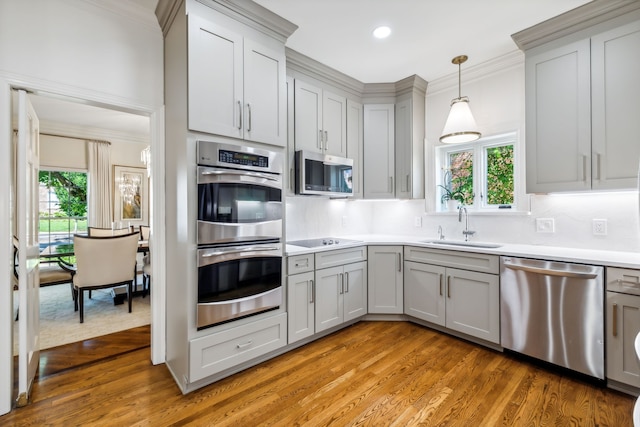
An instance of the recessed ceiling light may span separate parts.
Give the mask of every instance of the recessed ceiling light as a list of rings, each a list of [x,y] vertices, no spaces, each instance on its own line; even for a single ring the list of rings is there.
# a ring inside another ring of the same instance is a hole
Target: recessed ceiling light
[[[391,30],[389,27],[385,26],[381,26],[376,28],[373,32],[374,37],[378,38],[379,39],[383,39],[387,37],[391,34]]]

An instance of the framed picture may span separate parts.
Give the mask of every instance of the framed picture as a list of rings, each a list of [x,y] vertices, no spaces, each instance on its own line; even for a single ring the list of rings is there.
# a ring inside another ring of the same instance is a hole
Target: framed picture
[[[148,224],[148,181],[146,169],[133,167],[119,166],[114,166],[114,172],[113,176],[114,182],[113,192],[114,196],[114,220],[120,228],[132,225],[144,225]]]

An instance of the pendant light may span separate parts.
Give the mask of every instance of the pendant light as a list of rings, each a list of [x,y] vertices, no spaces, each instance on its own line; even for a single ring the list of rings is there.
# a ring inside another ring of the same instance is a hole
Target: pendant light
[[[468,97],[461,97],[461,74],[460,65],[469,58],[465,55],[461,55],[452,59],[452,63],[458,65],[458,85],[459,89],[458,98],[453,99],[451,103],[451,109],[440,138],[440,142],[445,143],[461,143],[474,141],[480,138],[481,134],[478,130],[477,125],[470,110]]]

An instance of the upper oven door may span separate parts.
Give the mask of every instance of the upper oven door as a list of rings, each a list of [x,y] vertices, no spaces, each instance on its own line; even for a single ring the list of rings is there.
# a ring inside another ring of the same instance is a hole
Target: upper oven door
[[[198,166],[198,244],[216,244],[280,239],[282,235],[282,175]]]

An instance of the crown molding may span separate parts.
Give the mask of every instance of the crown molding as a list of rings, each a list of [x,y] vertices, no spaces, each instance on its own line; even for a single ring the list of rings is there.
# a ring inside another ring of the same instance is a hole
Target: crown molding
[[[511,36],[518,47],[522,50],[527,50],[565,36],[593,26],[634,11],[640,9],[640,1],[636,0],[595,0],[593,1],[526,29],[516,33]]]
[[[511,69],[524,66],[524,53],[518,49],[512,52],[468,68],[462,70],[461,73],[462,82],[466,84],[474,82],[485,78],[491,75]],[[429,82],[428,89],[428,95],[434,95],[444,91],[448,91],[458,87],[458,74],[457,72]]]
[[[325,83],[339,88],[360,97],[361,96],[365,85],[361,82],[349,76],[323,64],[311,58],[289,48],[285,46],[285,51],[287,63],[287,69],[301,73]]]
[[[234,19],[271,37],[284,43],[290,35],[297,30],[298,26],[256,3],[250,0],[186,0],[186,2],[195,1]],[[185,0],[159,0],[155,13],[162,30],[165,36],[173,21],[184,4]]]
[[[401,96],[410,93],[414,93],[418,95],[425,96],[428,85],[428,82],[417,75],[412,75],[395,83],[395,88],[396,96]]]

